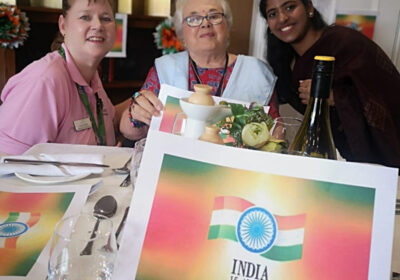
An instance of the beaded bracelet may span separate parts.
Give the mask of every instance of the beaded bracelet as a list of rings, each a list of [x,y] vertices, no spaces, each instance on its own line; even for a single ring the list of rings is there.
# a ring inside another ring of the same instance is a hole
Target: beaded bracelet
[[[134,95],[132,95],[130,102],[129,108],[128,111],[128,115],[131,125],[136,128],[140,128],[146,125],[146,124],[140,121],[136,120],[132,117],[131,108],[135,100],[139,95],[140,97],[140,92],[135,92]]]

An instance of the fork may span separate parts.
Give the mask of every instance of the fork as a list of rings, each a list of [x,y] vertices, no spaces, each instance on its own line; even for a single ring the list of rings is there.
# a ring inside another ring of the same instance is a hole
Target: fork
[[[130,174],[129,173],[119,186],[121,187],[125,187],[129,186],[129,185],[131,182]]]
[[[114,168],[112,169],[115,173],[120,174],[128,174],[130,170],[129,167],[128,167],[131,161],[132,157],[131,156],[128,160],[122,167],[118,168]]]

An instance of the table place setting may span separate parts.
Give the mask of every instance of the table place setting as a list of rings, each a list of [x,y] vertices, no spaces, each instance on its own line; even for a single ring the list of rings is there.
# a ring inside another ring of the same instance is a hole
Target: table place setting
[[[56,225],[61,219],[84,213],[89,213],[93,215],[95,209],[112,206],[111,200],[115,202],[112,213],[106,219],[112,223],[112,230],[115,235],[117,249],[125,231],[124,226],[127,217],[133,189],[130,183],[124,188],[119,187],[131,170],[131,166],[138,168],[130,162],[135,149],[129,148],[65,144],[43,143],[34,146],[21,156],[5,156],[1,159],[0,168],[0,201],[4,202],[11,198],[10,203],[0,203],[0,227],[8,220],[15,216],[14,212],[21,213],[22,220],[19,222],[27,224],[27,229],[16,242],[7,241],[7,245],[14,243],[19,250],[11,251],[13,259],[5,264],[0,264],[0,279],[14,280],[19,279],[46,279],[51,237]],[[18,268],[12,271],[7,267],[25,256],[22,251],[30,246],[27,242],[28,235],[33,245],[40,237],[40,257],[29,260],[33,266],[28,266],[24,269]],[[36,217],[40,212],[40,220],[30,229],[29,216]],[[7,159],[26,160],[35,161],[21,163],[7,162]],[[4,259],[6,251],[0,249],[0,259]],[[19,174],[33,177],[29,180],[19,177]],[[127,169],[123,174],[119,170],[126,165]],[[63,180],[71,177],[75,179],[68,182]],[[45,178],[52,179],[51,183],[46,183]],[[107,242],[101,245],[108,248]],[[0,235],[0,245],[3,240]],[[81,253],[85,246],[79,249]],[[48,196],[54,200],[47,200]],[[34,162],[38,160],[47,162]],[[23,196],[22,201],[18,196]],[[77,199],[81,203],[76,203]],[[58,210],[53,211],[54,207]]]
[[[34,183],[48,184],[64,182],[68,182],[81,179],[93,174],[100,174],[104,172],[104,168],[109,167],[103,163],[103,156],[100,154],[54,154],[56,155],[41,153],[37,155],[5,156],[0,159],[0,176],[3,175],[15,173],[17,177],[23,180]]]

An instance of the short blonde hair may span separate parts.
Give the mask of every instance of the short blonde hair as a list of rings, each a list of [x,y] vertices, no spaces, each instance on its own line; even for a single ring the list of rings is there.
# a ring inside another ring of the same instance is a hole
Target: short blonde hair
[[[183,31],[182,33],[183,21],[183,11],[187,4],[190,0],[176,0],[176,8],[173,19],[174,25],[178,37],[182,42]],[[230,6],[227,0],[213,0],[221,6],[227,22],[228,28],[229,31],[231,27],[233,23],[233,21],[232,14]]]

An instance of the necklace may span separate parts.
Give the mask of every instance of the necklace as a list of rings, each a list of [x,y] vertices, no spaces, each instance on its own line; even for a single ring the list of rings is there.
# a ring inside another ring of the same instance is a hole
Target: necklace
[[[218,89],[217,90],[215,96],[221,96],[222,94],[222,88],[225,76],[227,69],[229,57],[227,52],[226,54],[226,57],[225,64],[223,72],[223,74],[219,83]],[[190,56],[189,57],[190,63],[195,75],[196,79],[199,84],[203,84],[203,83],[200,78],[197,70],[197,66],[196,64]]]
[[[86,110],[89,115],[90,121],[91,121],[93,130],[96,136],[98,141],[98,145],[107,145],[106,140],[106,135],[103,112],[103,103],[101,99],[98,95],[98,93],[95,93],[96,103],[96,110],[98,122],[97,126],[96,121],[88,99],[87,94],[84,89],[84,87],[75,83],[81,100]],[[61,45],[58,51],[64,60],[66,59],[65,51]]]

